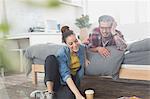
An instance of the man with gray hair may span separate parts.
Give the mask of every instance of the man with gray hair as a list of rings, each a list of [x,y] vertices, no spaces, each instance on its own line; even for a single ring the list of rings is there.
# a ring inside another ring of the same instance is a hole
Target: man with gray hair
[[[101,55],[105,57],[109,56],[110,55],[110,51],[105,47],[108,46],[117,46],[115,47],[119,50],[125,50],[127,46],[123,37],[122,33],[120,31],[116,30],[116,27],[117,25],[113,17],[108,15],[102,15],[104,16],[100,16],[98,20],[99,24],[99,27],[98,27],[94,29],[93,28],[93,32],[89,38],[89,43],[88,45],[90,50],[94,52],[98,52]]]

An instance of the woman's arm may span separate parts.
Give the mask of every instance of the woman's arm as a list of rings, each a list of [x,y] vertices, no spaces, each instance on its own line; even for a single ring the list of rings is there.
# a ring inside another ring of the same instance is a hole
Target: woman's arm
[[[68,60],[66,54],[64,52],[66,51],[60,51],[59,53],[58,51],[57,58],[59,62],[59,71],[63,81],[66,82],[71,91],[73,92],[76,98],[77,99],[85,99],[80,93],[75,84],[71,77],[71,72],[69,67],[68,66],[68,62],[67,64]]]
[[[76,98],[77,99],[85,99],[81,94],[74,83],[71,77],[69,77],[66,81],[67,84],[71,90],[74,94]]]

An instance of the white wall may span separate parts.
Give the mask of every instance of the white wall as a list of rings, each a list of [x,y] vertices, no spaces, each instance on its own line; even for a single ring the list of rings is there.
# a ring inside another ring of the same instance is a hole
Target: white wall
[[[3,16],[1,16],[3,12],[2,11],[2,0],[0,0],[0,22],[1,24],[2,17]]]
[[[99,16],[105,14],[112,15],[116,20],[118,24],[118,28],[124,35],[127,41],[131,41],[138,40],[148,37],[150,37],[150,12],[147,10],[150,9],[150,0],[88,0],[88,6],[86,11],[88,15],[89,13],[91,23],[93,23],[93,25],[91,29],[96,26],[98,26],[98,22],[97,21]],[[11,26],[11,30],[10,32],[11,34],[18,33],[23,33],[27,32],[29,27],[36,26],[42,23],[46,19],[55,19],[59,21],[61,25],[68,25],[76,32],[80,31],[79,30],[74,24],[75,22],[75,18],[79,17],[82,13],[84,9],[80,7],[71,6],[67,5],[64,5],[57,9],[55,9],[39,8],[27,5],[18,1],[23,1],[21,0],[5,0],[6,2],[7,16],[9,22]],[[3,9],[2,11],[2,0],[0,0],[0,22],[2,18]]]
[[[58,20],[58,22],[62,25],[68,25],[72,28],[76,28],[74,24],[75,20],[75,18],[79,17],[82,13],[83,11],[81,7],[72,6],[64,4],[60,4],[62,5],[58,8],[53,9],[51,8],[47,9],[49,8],[36,7],[30,6],[22,2],[19,2],[23,0],[4,0],[6,1],[7,17],[9,24],[10,22],[11,27],[10,34],[24,33],[27,32],[29,27],[31,27],[36,26],[40,24],[44,24],[44,21],[47,19],[54,19]],[[0,13],[0,17],[2,16]],[[0,0],[1,1],[3,0]]]
[[[86,14],[89,14],[91,21],[92,22],[94,26],[98,26],[98,22],[97,21],[99,16],[104,15],[102,14],[112,15],[116,20],[118,24],[118,27],[117,27],[124,35],[127,41],[133,41],[138,40],[149,37],[150,35],[150,12],[147,10],[150,9],[150,1],[148,0],[88,0],[88,13]]]

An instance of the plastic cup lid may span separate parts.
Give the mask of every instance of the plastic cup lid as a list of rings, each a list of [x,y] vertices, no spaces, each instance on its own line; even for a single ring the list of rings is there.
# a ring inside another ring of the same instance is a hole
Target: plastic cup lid
[[[85,94],[94,94],[94,90],[87,90],[86,89]]]

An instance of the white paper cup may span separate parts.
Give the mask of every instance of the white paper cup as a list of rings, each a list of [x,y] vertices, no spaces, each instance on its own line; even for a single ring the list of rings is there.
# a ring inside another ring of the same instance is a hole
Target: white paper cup
[[[94,99],[94,90],[88,89],[90,90],[86,90],[85,92],[86,96],[86,99]]]

